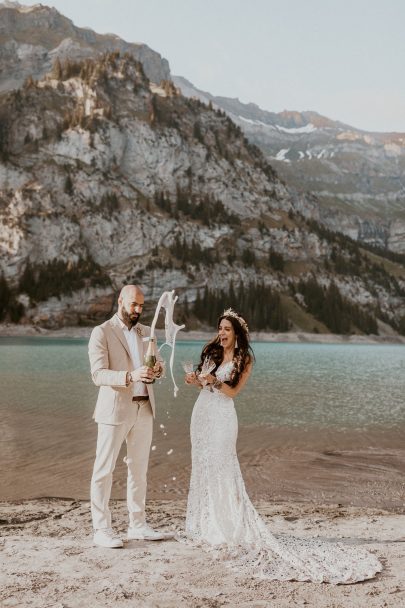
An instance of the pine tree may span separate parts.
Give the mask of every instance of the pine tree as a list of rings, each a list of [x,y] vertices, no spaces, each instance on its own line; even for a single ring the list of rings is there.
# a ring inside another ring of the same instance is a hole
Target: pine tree
[[[275,249],[270,248],[269,253],[269,263],[272,268],[277,271],[281,271],[281,273],[284,269],[284,259],[282,255],[274,250]]]
[[[401,317],[398,324],[398,330],[401,335],[405,335],[405,315]]]
[[[73,194],[73,182],[71,177],[69,173],[66,177],[64,187],[64,192],[70,196],[74,195]]]
[[[197,120],[194,124],[193,131],[193,137],[199,141],[200,143],[204,143],[204,139],[202,133],[200,124]]]
[[[62,66],[60,61],[57,57],[53,65],[51,75],[52,73],[52,78],[53,78],[60,81],[62,80]]]
[[[20,278],[19,282],[19,286],[18,288],[20,292],[30,295],[31,290],[33,283],[35,279],[31,265],[30,261],[28,260],[24,270]]]
[[[9,127],[8,123],[6,119],[0,116],[0,161],[7,162],[9,158],[9,144],[8,139]]]
[[[3,273],[0,276],[0,322],[5,318],[7,313],[9,309],[11,298],[11,291],[9,287],[8,283]]]

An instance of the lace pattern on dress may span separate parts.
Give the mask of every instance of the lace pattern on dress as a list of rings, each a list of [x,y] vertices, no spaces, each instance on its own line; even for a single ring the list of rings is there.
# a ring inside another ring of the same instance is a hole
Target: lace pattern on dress
[[[200,393],[193,410],[191,422],[192,468],[186,518],[185,540],[206,550],[240,574],[273,580],[292,580],[348,584],[371,578],[383,568],[375,556],[361,548],[318,540],[310,540],[284,536],[274,536],[259,515],[247,495],[236,452],[238,425],[233,400],[218,391],[204,388]],[[215,375],[223,382],[230,378],[232,367],[232,362],[220,365]]]

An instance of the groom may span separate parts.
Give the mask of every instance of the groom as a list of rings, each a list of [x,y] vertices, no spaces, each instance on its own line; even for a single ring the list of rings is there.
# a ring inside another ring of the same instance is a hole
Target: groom
[[[111,527],[111,514],[108,507],[111,491],[113,473],[121,446],[125,439],[127,446],[127,502],[129,517],[128,539],[160,540],[166,536],[149,527],[145,521],[145,510],[146,480],[155,406],[155,400],[151,381],[162,374],[163,368],[160,356],[153,370],[142,364],[146,344],[142,338],[149,335],[150,328],[138,322],[144,306],[144,294],[138,286],[126,285],[122,289],[118,299],[118,312],[109,320],[93,329],[89,343],[89,355],[92,378],[95,384],[100,387],[97,403],[93,417],[98,424],[98,433],[96,455],[91,483],[91,510],[94,532],[94,544],[110,548],[121,548],[124,542]]]

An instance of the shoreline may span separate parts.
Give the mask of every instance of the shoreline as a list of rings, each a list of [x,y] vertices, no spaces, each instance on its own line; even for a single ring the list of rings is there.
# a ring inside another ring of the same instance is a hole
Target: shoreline
[[[405,454],[402,429],[341,430],[329,429],[278,427],[271,425],[241,425],[239,429],[237,448],[238,457],[247,492],[253,501],[270,503],[339,504],[346,507],[375,508],[396,512],[403,510],[405,502]],[[15,467],[15,452],[4,453],[5,472],[2,485],[1,500],[15,502],[44,497],[70,498],[74,500],[86,500],[89,492],[89,482],[93,465],[96,429],[90,421],[85,423],[85,432],[73,452],[69,447],[61,445],[58,460],[53,460],[52,449],[45,448],[33,461],[26,458]],[[159,424],[155,425],[148,475],[148,500],[169,500],[186,499],[189,487],[191,468],[191,449],[188,425],[178,425],[177,420],[165,420],[164,433]],[[119,457],[114,474],[112,498],[117,500],[125,498],[127,473],[125,461]]]
[[[251,332],[250,337],[252,342],[289,343],[334,344],[368,344],[372,345],[389,344],[396,344],[401,345],[405,344],[405,336],[395,335],[361,335],[355,334],[349,335],[327,334],[320,334],[297,331],[285,333],[269,332]],[[89,339],[93,327],[70,326],[57,329],[49,329],[32,325],[19,325],[7,323],[0,323],[0,337],[37,337],[60,338],[72,338]],[[178,333],[177,340],[182,341],[209,341],[215,335],[215,331],[202,331],[196,330],[186,331],[182,330]],[[158,340],[164,338],[164,330],[157,328],[156,333]]]

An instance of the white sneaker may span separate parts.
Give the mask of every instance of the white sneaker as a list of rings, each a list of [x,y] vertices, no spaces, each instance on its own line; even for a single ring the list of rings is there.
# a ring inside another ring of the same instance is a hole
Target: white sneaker
[[[93,539],[94,544],[102,547],[109,548],[123,548],[123,542],[121,538],[116,534],[112,528],[101,529],[95,530],[94,534]]]
[[[147,524],[135,526],[131,526],[128,528],[127,537],[128,540],[150,540],[152,541],[157,540],[163,540],[168,539],[173,537],[174,534],[157,531],[152,528]]]

